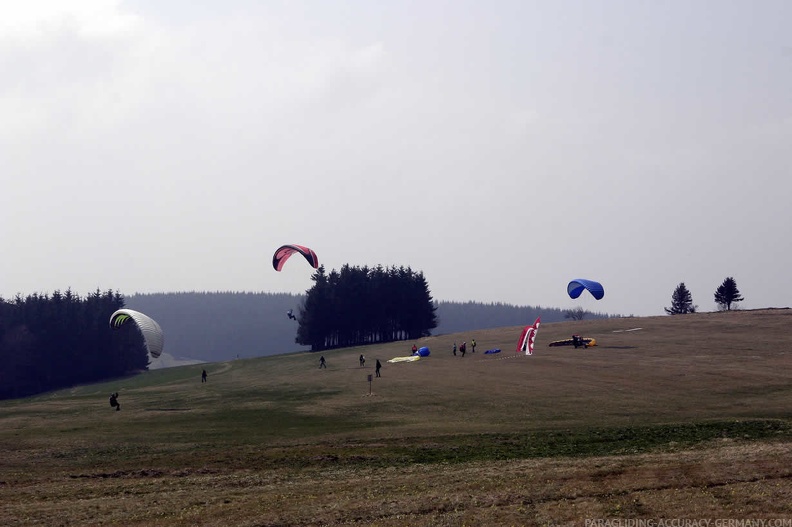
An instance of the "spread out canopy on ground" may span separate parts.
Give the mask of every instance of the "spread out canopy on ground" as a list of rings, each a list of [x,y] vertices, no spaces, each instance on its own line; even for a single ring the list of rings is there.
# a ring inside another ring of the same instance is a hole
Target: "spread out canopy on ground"
[[[517,352],[525,352],[526,355],[530,355],[533,353],[535,337],[540,323],[540,317],[537,317],[533,325],[525,326],[518,341]]]
[[[604,297],[604,288],[600,283],[592,280],[580,279],[576,279],[569,282],[567,289],[569,296],[574,299],[578,298],[584,290],[587,290],[595,299],[600,300]]]
[[[587,348],[592,347],[597,345],[596,339],[589,337],[581,337],[576,335],[571,338],[554,341],[550,342],[548,346],[550,347],[573,346],[576,348],[580,347]]]
[[[276,271],[281,271],[286,261],[295,253],[299,253],[303,255],[310,265],[314,268],[318,268],[319,264],[317,255],[312,249],[300,245],[292,244],[288,244],[280,247],[276,250],[273,256],[273,266]]]
[[[109,323],[111,328],[116,330],[129,323],[133,322],[139,330],[143,336],[145,345],[151,357],[157,358],[161,355],[164,345],[164,338],[162,330],[157,322],[148,316],[140,312],[129,309],[119,309],[111,315]]]
[[[426,357],[430,355],[430,351],[429,348],[424,346],[420,348],[412,354],[415,356]]]
[[[399,357],[395,357],[391,359],[390,358],[387,362],[391,363],[408,362],[412,362],[420,360],[421,357],[417,355],[413,355],[411,356]]]

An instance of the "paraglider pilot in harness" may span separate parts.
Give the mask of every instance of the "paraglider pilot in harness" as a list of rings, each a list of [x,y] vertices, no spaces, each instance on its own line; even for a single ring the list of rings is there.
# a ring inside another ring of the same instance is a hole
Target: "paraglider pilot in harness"
[[[117,410],[115,411],[120,411],[120,404],[117,399],[118,398],[118,394],[119,393],[115,392],[110,394],[109,401],[110,406],[115,408]]]
[[[586,348],[588,346],[580,335],[572,335],[572,340],[574,348],[577,349],[578,347],[582,347]]]

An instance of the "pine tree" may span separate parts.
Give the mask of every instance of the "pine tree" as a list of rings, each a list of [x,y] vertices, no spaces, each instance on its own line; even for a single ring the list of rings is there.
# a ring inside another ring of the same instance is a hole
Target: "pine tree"
[[[714,295],[715,302],[721,307],[721,309],[731,310],[732,304],[744,300],[736,286],[736,282],[733,277],[727,277],[717,289]]]
[[[672,295],[672,303],[670,308],[664,308],[668,315],[695,313],[698,306],[693,305],[692,295],[683,282],[677,286]]]
[[[57,290],[51,295],[35,293],[24,298],[18,294],[12,303],[0,301],[0,376],[0,398],[20,397],[82,383],[86,383],[124,375],[147,368],[148,356],[140,333],[130,328],[128,339],[121,334],[113,334],[108,324],[108,314],[124,306],[124,299],[120,294],[112,291],[102,292],[98,290],[83,300],[69,289],[64,294]]]

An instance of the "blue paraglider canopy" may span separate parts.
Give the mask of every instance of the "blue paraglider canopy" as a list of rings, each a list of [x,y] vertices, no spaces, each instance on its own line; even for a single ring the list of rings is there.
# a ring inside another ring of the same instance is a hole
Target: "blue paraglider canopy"
[[[568,283],[567,289],[569,296],[574,299],[578,298],[584,290],[588,290],[589,292],[595,299],[600,300],[604,297],[604,288],[599,282],[583,279],[576,279]]]
[[[414,356],[426,357],[430,355],[430,352],[429,348],[424,346],[424,347],[419,348],[416,352],[413,353]]]

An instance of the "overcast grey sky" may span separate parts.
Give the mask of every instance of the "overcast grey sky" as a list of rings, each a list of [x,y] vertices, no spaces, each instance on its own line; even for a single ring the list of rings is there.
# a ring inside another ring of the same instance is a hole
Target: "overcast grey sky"
[[[122,292],[209,291],[303,292],[312,286],[307,262],[294,258],[280,274],[271,268],[272,252],[284,242],[311,246],[328,270],[344,265],[405,265],[424,272],[435,299],[573,308],[565,286],[574,277],[599,280],[607,292],[602,302],[582,300],[585,308],[628,315],[662,315],[676,285],[685,281],[701,311],[715,310],[713,292],[727,276],[734,276],[747,308],[789,306],[792,289],[792,203],[792,2],[784,0],[373,1],[30,0],[4,4],[0,24],[0,296],[71,289],[83,295],[99,288]]]

